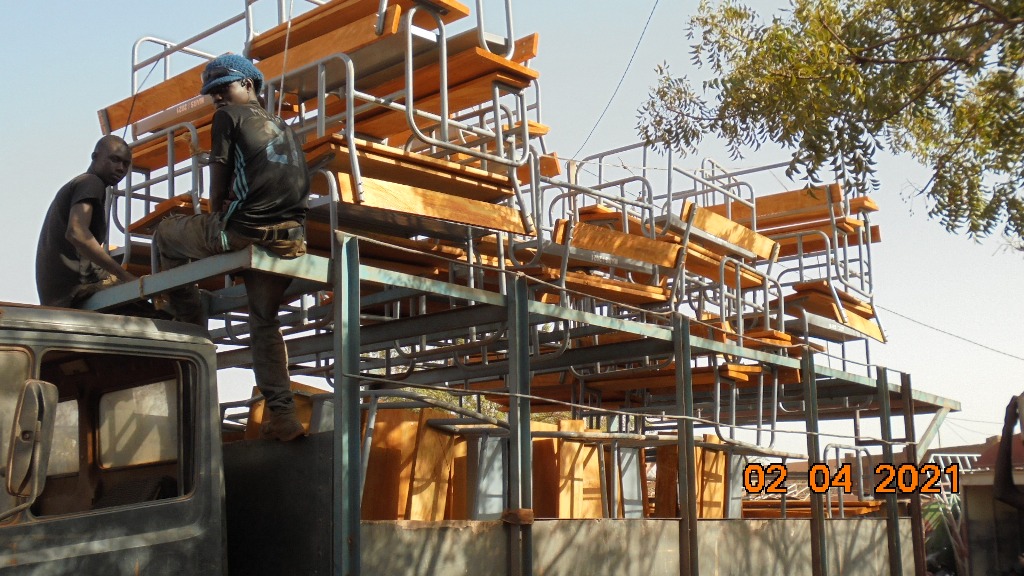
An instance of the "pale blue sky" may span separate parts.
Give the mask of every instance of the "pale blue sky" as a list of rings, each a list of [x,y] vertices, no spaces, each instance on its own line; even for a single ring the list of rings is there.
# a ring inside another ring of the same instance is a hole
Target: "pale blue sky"
[[[87,167],[89,154],[100,133],[95,111],[130,95],[131,48],[136,39],[149,34],[178,42],[242,10],[242,0],[120,0],[89,2],[59,0],[38,4],[0,0],[0,64],[5,88],[0,96],[6,135],[0,142],[0,177],[6,202],[0,213],[0,237],[5,275],[0,282],[0,300],[36,303],[33,270],[35,244],[43,215],[58,187]],[[921,198],[909,204],[903,198],[926,178],[926,172],[907,158],[884,158],[881,167],[882,190],[872,195],[883,209],[875,220],[882,226],[883,242],[875,246],[877,302],[880,306],[1018,356],[1024,356],[1024,304],[1018,295],[1024,283],[1024,256],[1001,250],[998,240],[977,244],[963,237],[951,236],[925,217],[926,207]],[[618,82],[654,2],[650,0],[627,2],[604,0],[518,0],[514,20],[517,37],[536,30],[541,35],[540,56],[532,63],[541,73],[544,120],[552,129],[547,144],[564,159],[577,151]],[[965,410],[951,419],[942,433],[943,444],[974,442],[997,433],[1007,399],[1024,388],[1024,363],[938,333],[883,311],[890,344],[872,349],[875,361],[912,374],[917,388],[961,401]],[[662,0],[623,86],[583,155],[635,141],[635,112],[655,78],[653,67],[666,60],[675,72],[692,74],[684,28],[696,1]],[[763,150],[744,161],[730,161],[719,147],[709,144],[700,156],[716,156],[732,166],[762,164],[787,159],[783,151]],[[213,53],[242,50],[243,33],[238,27],[199,47]],[[256,4],[261,23],[276,15],[276,3],[264,0]],[[484,4],[492,14],[502,3],[490,0]],[[305,9],[302,0],[295,0],[296,9]],[[178,70],[195,63],[183,60]]]

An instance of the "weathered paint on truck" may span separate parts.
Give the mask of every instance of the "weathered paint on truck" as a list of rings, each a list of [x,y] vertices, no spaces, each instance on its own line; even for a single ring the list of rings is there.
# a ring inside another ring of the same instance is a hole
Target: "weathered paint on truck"
[[[222,460],[214,346],[196,331],[177,323],[0,303],[0,460],[6,464],[13,408],[26,379],[48,380],[57,386],[60,400],[45,489],[29,510],[0,522],[0,572],[12,575],[135,575],[221,574],[225,572]],[[0,514],[20,503],[5,491],[0,491]]]

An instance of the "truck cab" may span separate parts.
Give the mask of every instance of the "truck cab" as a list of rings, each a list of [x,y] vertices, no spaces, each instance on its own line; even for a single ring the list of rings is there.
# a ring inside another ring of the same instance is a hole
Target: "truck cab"
[[[183,574],[224,574],[223,477],[214,346],[198,330],[179,323],[68,310],[0,303],[0,453],[6,490],[0,490],[0,568],[6,574]]]

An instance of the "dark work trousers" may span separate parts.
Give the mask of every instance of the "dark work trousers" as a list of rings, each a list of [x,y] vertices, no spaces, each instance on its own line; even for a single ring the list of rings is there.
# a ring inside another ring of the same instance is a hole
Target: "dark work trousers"
[[[266,401],[267,407],[275,413],[286,413],[295,411],[288,370],[287,350],[280,330],[278,314],[291,278],[246,269],[242,274],[246,289],[249,311],[250,347],[256,384]],[[240,250],[257,243],[285,258],[297,257],[306,251],[303,238],[265,242],[241,235],[229,229],[221,236],[222,224],[218,214],[172,215],[158,225],[154,237],[159,252],[161,271],[176,267],[191,261],[230,251]],[[198,286],[193,284],[170,292],[171,311],[177,319],[195,322],[202,317],[201,302]],[[285,225],[294,228],[294,222]]]

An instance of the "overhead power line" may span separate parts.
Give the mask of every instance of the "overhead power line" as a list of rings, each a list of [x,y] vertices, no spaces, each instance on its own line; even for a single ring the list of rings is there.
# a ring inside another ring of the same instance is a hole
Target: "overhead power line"
[[[889,309],[875,304],[876,307],[889,313],[919,325],[932,330],[962,341],[1010,358],[1024,362],[1024,357],[1018,356],[992,347],[967,338],[943,329],[933,326]]]
[[[572,157],[578,157],[580,153],[589,141],[606,114],[625,79],[632,64],[654,14],[660,0],[655,0],[654,4],[647,20],[624,71],[618,82],[605,107],[584,141],[576,152]]]

